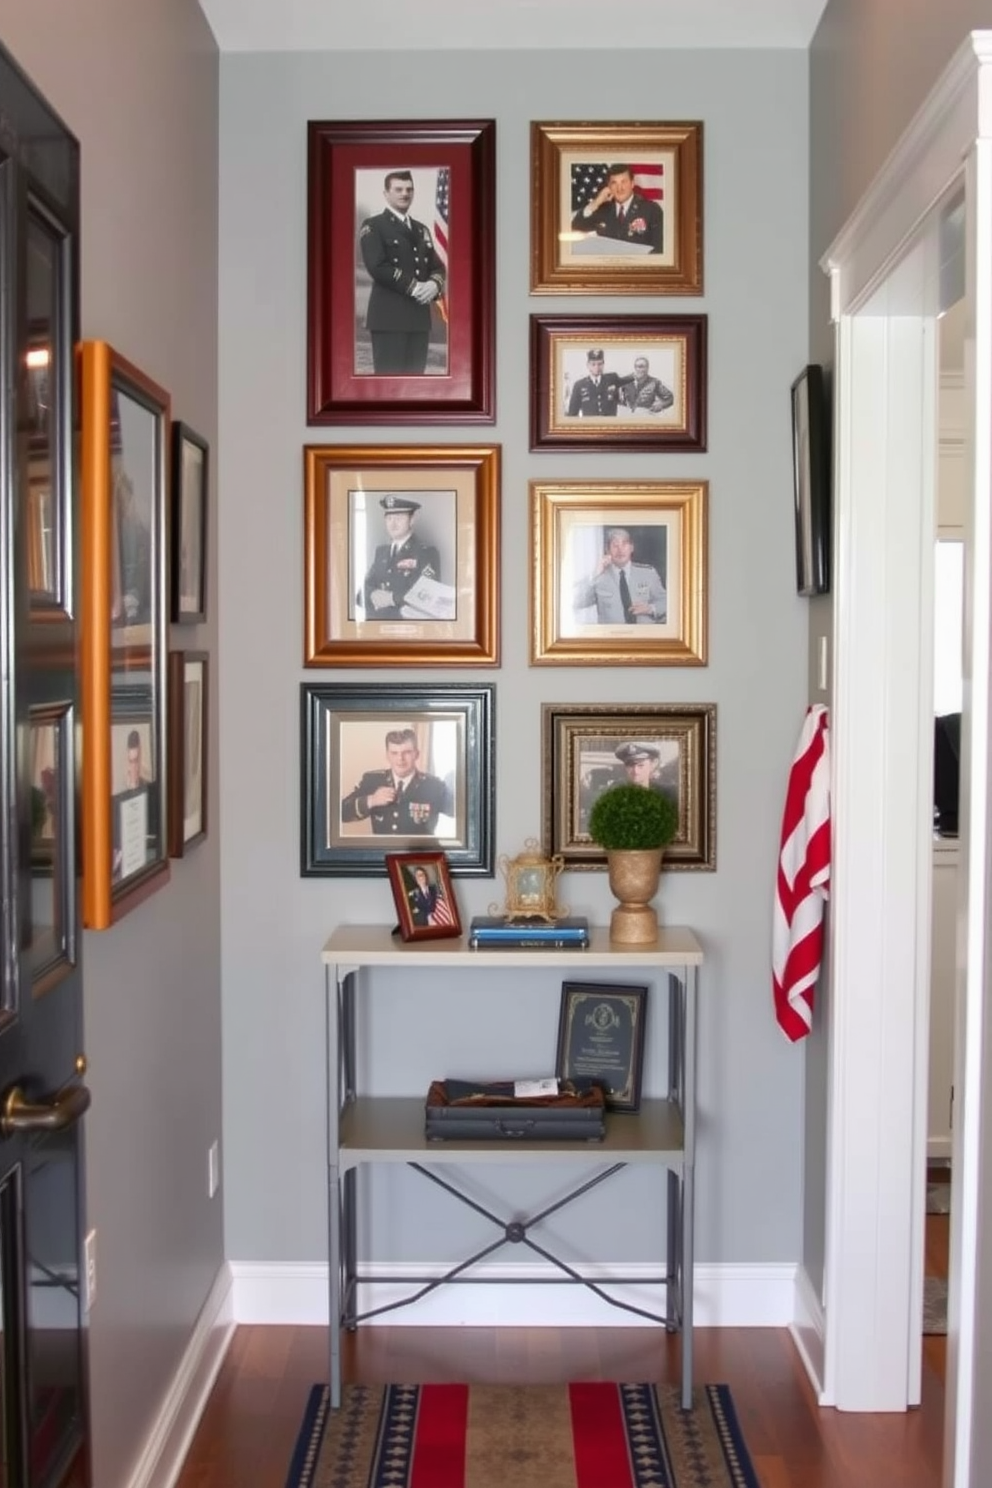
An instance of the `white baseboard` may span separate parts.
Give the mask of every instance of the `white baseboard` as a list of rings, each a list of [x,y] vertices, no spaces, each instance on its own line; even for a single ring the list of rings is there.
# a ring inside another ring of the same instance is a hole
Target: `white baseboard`
[[[488,1279],[439,1287],[418,1302],[369,1320],[369,1324],[428,1326],[656,1326],[651,1321],[608,1304],[584,1287],[550,1283],[547,1279],[561,1274],[550,1266],[478,1266],[472,1275]],[[696,1326],[791,1327],[795,1317],[797,1268],[793,1263],[696,1265],[694,1304]],[[236,1323],[314,1325],[328,1324],[327,1266],[323,1264],[230,1262],[234,1291],[234,1316]],[[377,1281],[377,1276],[439,1278],[447,1268],[440,1265],[401,1266],[385,1263],[362,1267],[370,1279],[359,1287],[359,1312],[384,1305],[417,1291],[417,1282]],[[658,1284],[610,1285],[611,1296],[658,1313],[664,1312],[663,1286]],[[614,1273],[649,1279],[662,1274],[661,1268],[644,1264],[584,1266],[582,1275],[606,1287]]]
[[[230,1267],[223,1263],[199,1315],[190,1340],[127,1488],[174,1488],[208,1397],[235,1330],[234,1294]]]
[[[794,1316],[790,1329],[807,1373],[817,1395],[818,1403],[822,1406],[833,1404],[826,1395],[824,1361],[825,1317],[822,1304],[804,1267],[800,1266],[796,1268]]]

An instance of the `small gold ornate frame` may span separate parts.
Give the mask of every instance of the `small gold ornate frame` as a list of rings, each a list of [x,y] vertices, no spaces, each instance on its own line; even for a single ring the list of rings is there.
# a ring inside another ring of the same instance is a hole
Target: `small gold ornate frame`
[[[549,858],[544,855],[537,840],[532,838],[525,841],[524,852],[511,859],[502,854],[496,862],[506,881],[506,901],[501,911],[498,906],[490,906],[490,913],[502,913],[508,921],[538,918],[551,923],[568,911],[557,906],[555,888],[557,878],[564,867],[564,860],[560,855]]]

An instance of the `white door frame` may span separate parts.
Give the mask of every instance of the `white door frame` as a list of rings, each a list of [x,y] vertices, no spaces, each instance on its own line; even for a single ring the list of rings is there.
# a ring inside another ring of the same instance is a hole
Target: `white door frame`
[[[938,384],[936,333],[947,202],[964,191],[967,308],[965,404],[969,414],[965,646],[954,1133],[945,1484],[971,1485],[982,1127],[992,1116],[992,1083],[983,1077],[983,1008],[990,993],[988,913],[990,682],[992,678],[992,157],[992,31],[969,36],[821,264],[831,277],[836,342],[833,789],[834,854],[830,947],[827,1217],[822,1402],[853,1410],[902,1410],[919,1400],[925,1194],[932,776],[932,602]]]

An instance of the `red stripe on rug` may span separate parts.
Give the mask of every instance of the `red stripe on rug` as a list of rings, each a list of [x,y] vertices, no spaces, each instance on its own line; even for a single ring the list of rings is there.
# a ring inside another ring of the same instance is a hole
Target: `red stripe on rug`
[[[598,1382],[570,1383],[569,1388],[577,1488],[633,1488],[627,1444],[626,1426],[620,1404],[618,1388]]]
[[[414,1460],[408,1488],[464,1488],[469,1385],[451,1384],[426,1384],[421,1387],[418,1405]]]

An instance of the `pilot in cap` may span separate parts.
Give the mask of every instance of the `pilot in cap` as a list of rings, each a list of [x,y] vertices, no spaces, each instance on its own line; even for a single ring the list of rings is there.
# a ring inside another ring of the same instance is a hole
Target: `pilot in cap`
[[[637,763],[647,759],[659,760],[660,756],[659,748],[655,744],[644,741],[629,741],[618,747],[615,751],[616,757],[625,765]]]
[[[601,361],[605,360],[603,349],[590,349],[587,354],[587,360],[590,361],[596,360]]]
[[[398,512],[413,513],[420,509],[420,503],[405,496],[388,493],[381,498],[380,505],[387,512]]]

